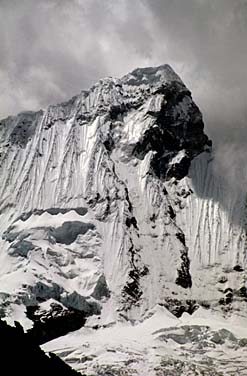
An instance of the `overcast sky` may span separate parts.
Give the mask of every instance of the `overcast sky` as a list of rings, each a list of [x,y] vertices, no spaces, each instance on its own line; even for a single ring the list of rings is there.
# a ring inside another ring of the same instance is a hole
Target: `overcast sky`
[[[195,100],[202,110],[206,124],[206,131],[216,143],[233,142],[246,145],[247,135],[247,0],[41,0],[0,0],[0,80],[1,84],[0,99],[0,118],[26,110],[35,110],[65,100],[87,88],[101,77],[109,75],[119,77],[137,67],[159,65],[167,62],[172,66],[191,90]]]

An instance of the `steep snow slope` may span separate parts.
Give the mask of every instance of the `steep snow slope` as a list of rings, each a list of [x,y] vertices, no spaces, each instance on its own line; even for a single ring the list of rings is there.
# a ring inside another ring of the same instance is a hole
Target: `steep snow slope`
[[[191,94],[171,68],[166,65],[155,68],[138,69],[120,79],[108,78],[101,80],[88,91],[84,91],[67,102],[37,113],[27,112],[0,121],[0,227],[2,236],[0,258],[0,314],[9,321],[19,320],[29,329],[34,323],[42,323],[42,332],[46,331],[56,317],[69,317],[64,333],[77,329],[87,320],[87,325],[98,327],[123,319],[138,320],[159,303],[178,317],[185,311],[191,313],[201,305],[228,313],[246,310],[246,245],[245,198],[231,192],[223,180],[214,174],[211,143],[203,131],[202,115],[192,99]],[[78,327],[71,326],[72,317],[80,318]],[[46,333],[39,341],[44,342],[48,338]],[[55,328],[50,339],[57,336]],[[62,335],[58,327],[57,335]]]

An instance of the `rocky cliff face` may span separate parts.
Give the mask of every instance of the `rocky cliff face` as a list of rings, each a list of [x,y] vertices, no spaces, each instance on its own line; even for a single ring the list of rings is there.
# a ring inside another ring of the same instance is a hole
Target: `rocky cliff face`
[[[70,326],[71,317],[81,318],[77,321],[98,328],[120,320],[141,320],[157,303],[179,317],[184,312],[192,313],[200,306],[226,311],[245,310],[247,296],[245,283],[246,245],[245,200],[231,192],[214,173],[211,142],[204,133],[202,116],[189,91],[169,65],[156,68],[138,69],[120,79],[109,78],[101,80],[88,91],[84,91],[69,101],[36,113],[28,112],[0,121],[0,227],[2,236],[0,258],[0,315],[9,320],[20,320],[26,328],[34,331],[39,320],[51,323],[52,317],[62,316],[65,330],[62,334],[78,328],[77,324]],[[42,327],[43,338],[50,338]],[[57,335],[62,335],[59,327]],[[67,330],[65,323],[68,315]]]

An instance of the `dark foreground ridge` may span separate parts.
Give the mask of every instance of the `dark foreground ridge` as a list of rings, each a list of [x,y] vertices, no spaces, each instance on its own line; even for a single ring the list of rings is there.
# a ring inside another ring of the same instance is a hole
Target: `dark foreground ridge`
[[[13,376],[18,374],[23,376],[36,375],[34,376],[42,375],[49,376],[47,375],[71,376],[82,375],[73,370],[58,357],[54,353],[49,353],[49,356],[42,351],[39,346],[35,345],[29,337],[25,334],[21,325],[17,322],[15,323],[16,327],[12,327],[0,319],[0,361],[1,365],[0,372],[1,376],[9,375]]]

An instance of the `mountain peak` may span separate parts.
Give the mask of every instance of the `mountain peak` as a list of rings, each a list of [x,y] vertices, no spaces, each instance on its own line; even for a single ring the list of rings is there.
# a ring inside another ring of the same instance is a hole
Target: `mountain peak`
[[[179,77],[171,67],[169,64],[165,64],[155,67],[150,67],[138,68],[134,70],[130,73],[124,76],[123,79],[124,82],[130,85],[158,85],[170,82],[175,81],[182,83],[181,79]]]
[[[139,68],[120,79],[106,78],[67,102],[37,113],[29,112],[0,121],[0,138],[0,315],[11,323],[19,320],[40,343],[77,329],[85,324],[92,328],[109,327],[120,322],[139,322],[158,305],[179,318],[184,312],[191,314],[200,306],[228,311],[244,307],[246,296],[244,273],[246,238],[241,200],[229,199],[227,210],[220,205],[224,192],[222,183],[212,173],[212,159],[210,142],[205,134],[201,112],[194,102],[190,92],[169,65],[153,68]],[[226,213],[234,212],[240,219],[235,224]],[[162,312],[152,317],[155,322],[162,316]],[[184,328],[189,342],[191,338],[189,330]],[[96,356],[89,356],[94,364]]]

